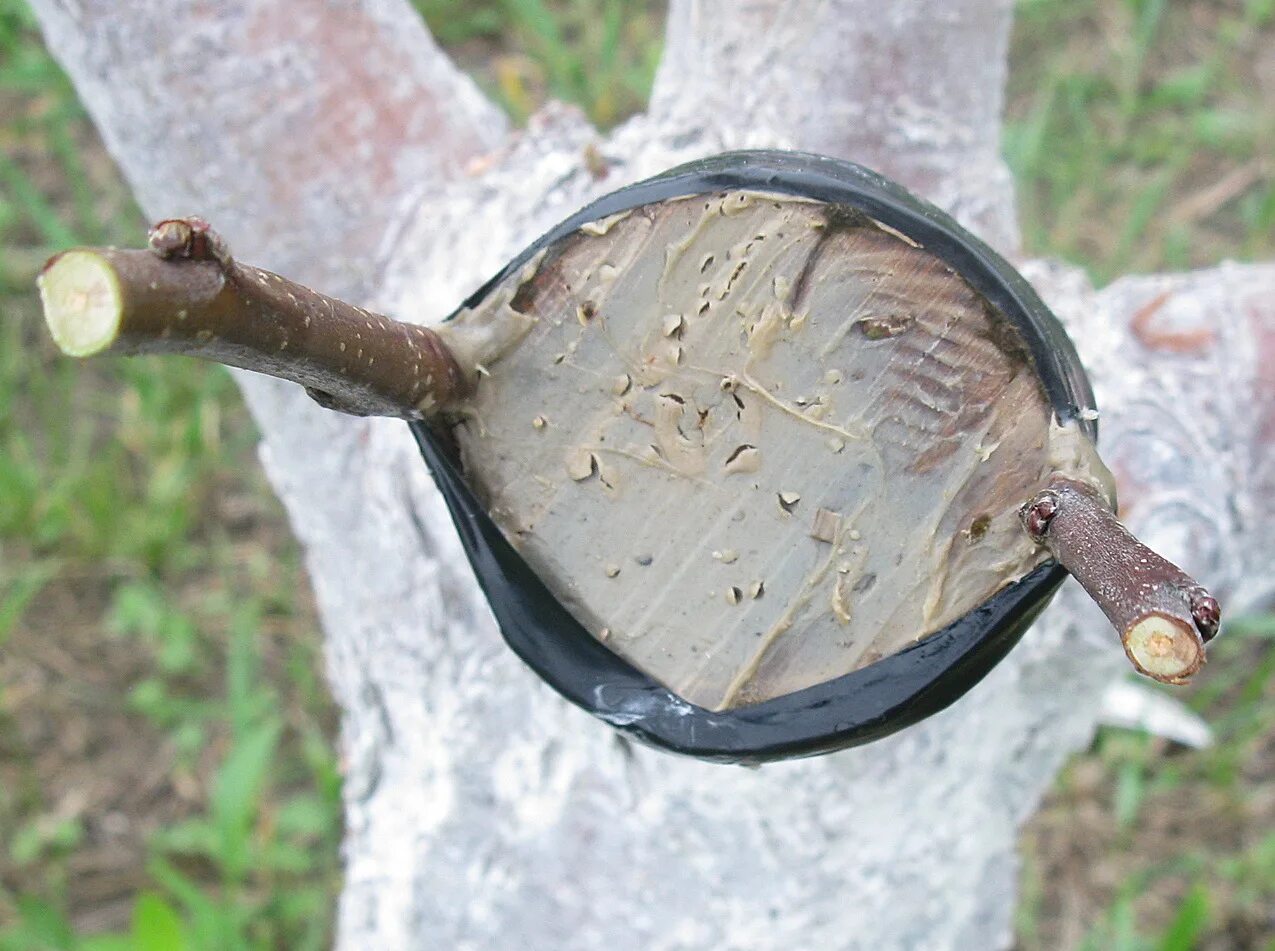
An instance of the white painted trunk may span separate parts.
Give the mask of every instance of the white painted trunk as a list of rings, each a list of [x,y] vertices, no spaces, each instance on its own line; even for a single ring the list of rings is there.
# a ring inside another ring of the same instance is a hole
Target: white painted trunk
[[[303,542],[324,619],[332,687],[342,707],[348,835],[338,940],[341,948],[560,949],[996,948],[1008,944],[1017,870],[1015,835],[1068,754],[1089,742],[1104,691],[1125,667],[1114,633],[1072,585],[990,678],[950,710],[903,734],[860,750],[753,771],[697,763],[634,747],[547,689],[502,645],[440,502],[401,422],[346,419],[316,408],[294,387],[242,376],[244,391],[265,435],[261,456]],[[996,154],[1009,0],[675,1],[652,110],[602,140],[573,110],[551,106],[511,139],[496,112],[439,52],[405,3],[389,0],[230,2],[194,14],[159,0],[117,3],[36,0],[46,34],[151,216],[201,212],[223,229],[240,257],[411,319],[436,320],[536,235],[595,195],[684,160],[742,144],[810,148],[859,160],[912,184],[1011,254],[1016,242],[1008,177]],[[1275,589],[1275,541],[1262,528],[1261,501],[1275,486],[1275,266],[1227,266],[1186,276],[1131,278],[1095,294],[1075,270],[1034,262],[1026,271],[1071,328],[1098,390],[1104,453],[1117,474],[1128,519],[1147,540],[1220,593],[1231,616]],[[611,165],[602,181],[590,176],[584,150],[593,143]]]

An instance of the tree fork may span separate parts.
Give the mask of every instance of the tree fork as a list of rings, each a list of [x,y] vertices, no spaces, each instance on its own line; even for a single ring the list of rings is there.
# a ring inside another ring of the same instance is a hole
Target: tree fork
[[[206,359],[300,383],[319,404],[351,414],[422,418],[464,394],[468,381],[450,350],[433,330],[384,317],[322,294],[267,271],[235,262],[221,238],[200,218],[163,220],[150,231],[147,250],[80,248],[57,254],[45,266],[38,279],[45,317],[55,342],[66,354],[81,357],[109,351],[125,354],[178,354]]]
[[[1220,606],[1207,590],[1176,566],[1141,543],[1119,522],[1102,496],[1094,488],[1075,480],[1057,477],[1019,511],[1027,533],[1047,549],[1077,579],[1118,630],[1126,653],[1137,670],[1163,683],[1184,684],[1205,662],[1205,644],[1216,635],[1220,621]]]

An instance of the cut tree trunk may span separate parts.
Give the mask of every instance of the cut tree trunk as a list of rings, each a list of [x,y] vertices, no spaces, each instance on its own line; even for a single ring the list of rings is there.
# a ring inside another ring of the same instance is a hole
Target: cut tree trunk
[[[325,624],[330,681],[342,709],[347,841],[337,941],[342,948],[606,948],[617,949],[849,947],[995,948],[1009,944],[1017,865],[1015,836],[1068,754],[1089,742],[1104,690],[1126,665],[1097,611],[1070,587],[1007,660],[955,707],[900,735],[855,751],[751,771],[702,764],[635,747],[554,695],[503,646],[405,426],[393,420],[353,420],[320,410],[292,385],[239,377],[264,436],[262,459],[304,546]],[[603,139],[572,109],[550,105],[514,136],[400,0],[226,2],[199,16],[154,0],[115,4],[36,0],[42,26],[151,217],[195,212],[218,223],[239,255],[335,296],[416,323],[438,319],[539,233],[602,191],[723,148],[762,146],[812,149],[873,165],[937,202],[1012,257],[1016,248],[1012,195],[998,144],[1009,0],[878,3],[861,0],[675,0],[651,110]],[[1210,585],[1234,614],[1265,601],[1275,589],[1275,541],[1259,517],[1275,483],[1275,266],[1228,266],[1183,276],[1128,278],[1096,294],[1074,269],[1033,262],[1025,270],[1070,328],[1098,389],[1104,455],[1118,476],[1124,515],[1145,541]]]

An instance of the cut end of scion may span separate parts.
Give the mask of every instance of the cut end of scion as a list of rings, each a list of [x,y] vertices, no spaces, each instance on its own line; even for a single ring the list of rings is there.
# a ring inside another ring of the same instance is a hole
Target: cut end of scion
[[[1203,640],[1195,629],[1178,619],[1159,614],[1151,614],[1135,622],[1127,629],[1122,638],[1126,653],[1138,671],[1162,682],[1174,684],[1184,683],[1206,662]]]
[[[1045,547],[1076,578],[1112,622],[1135,669],[1165,684],[1184,684],[1205,662],[1205,644],[1216,635],[1222,614],[1218,602],[1190,576],[1134,538],[1116,518],[1107,500],[1093,486],[1058,476],[1019,510],[1024,528],[1033,539]]]
[[[59,255],[50,260],[37,280],[47,325],[55,342],[62,352],[70,356],[85,357],[100,353],[110,348],[118,336],[123,313],[123,297],[114,268],[105,258],[91,250],[72,250]]]

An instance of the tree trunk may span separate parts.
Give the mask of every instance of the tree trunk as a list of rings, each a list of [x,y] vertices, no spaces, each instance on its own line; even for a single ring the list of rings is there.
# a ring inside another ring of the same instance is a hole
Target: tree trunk
[[[1099,614],[1071,585],[1011,656],[957,706],[902,734],[859,750],[752,771],[702,764],[635,747],[560,699],[504,648],[404,424],[344,418],[314,407],[298,387],[239,377],[265,437],[261,457],[303,543],[324,620],[331,685],[342,708],[347,835],[338,942],[342,948],[718,948],[863,947],[992,948],[1008,945],[1017,867],[1015,836],[1066,757],[1089,742],[1104,691],[1125,665]],[[441,316],[535,236],[594,196],[675,163],[743,144],[814,149],[871,164],[934,199],[1008,253],[1016,251],[1012,196],[997,150],[1009,0],[873,3],[862,0],[675,0],[651,111],[602,140],[573,109],[551,105],[509,138],[497,113],[439,51],[405,2],[390,0],[228,2],[200,15],[154,0],[127,4],[36,0],[45,32],[151,217],[198,213],[216,222],[242,257],[383,313],[423,323]],[[1104,452],[1119,478],[1124,514],[1147,541],[1218,592],[1234,615],[1275,589],[1275,545],[1258,508],[1275,484],[1275,267],[1230,266],[1183,276],[1130,278],[1096,294],[1073,269],[1032,263],[1026,271],[1071,329],[1098,391]]]

